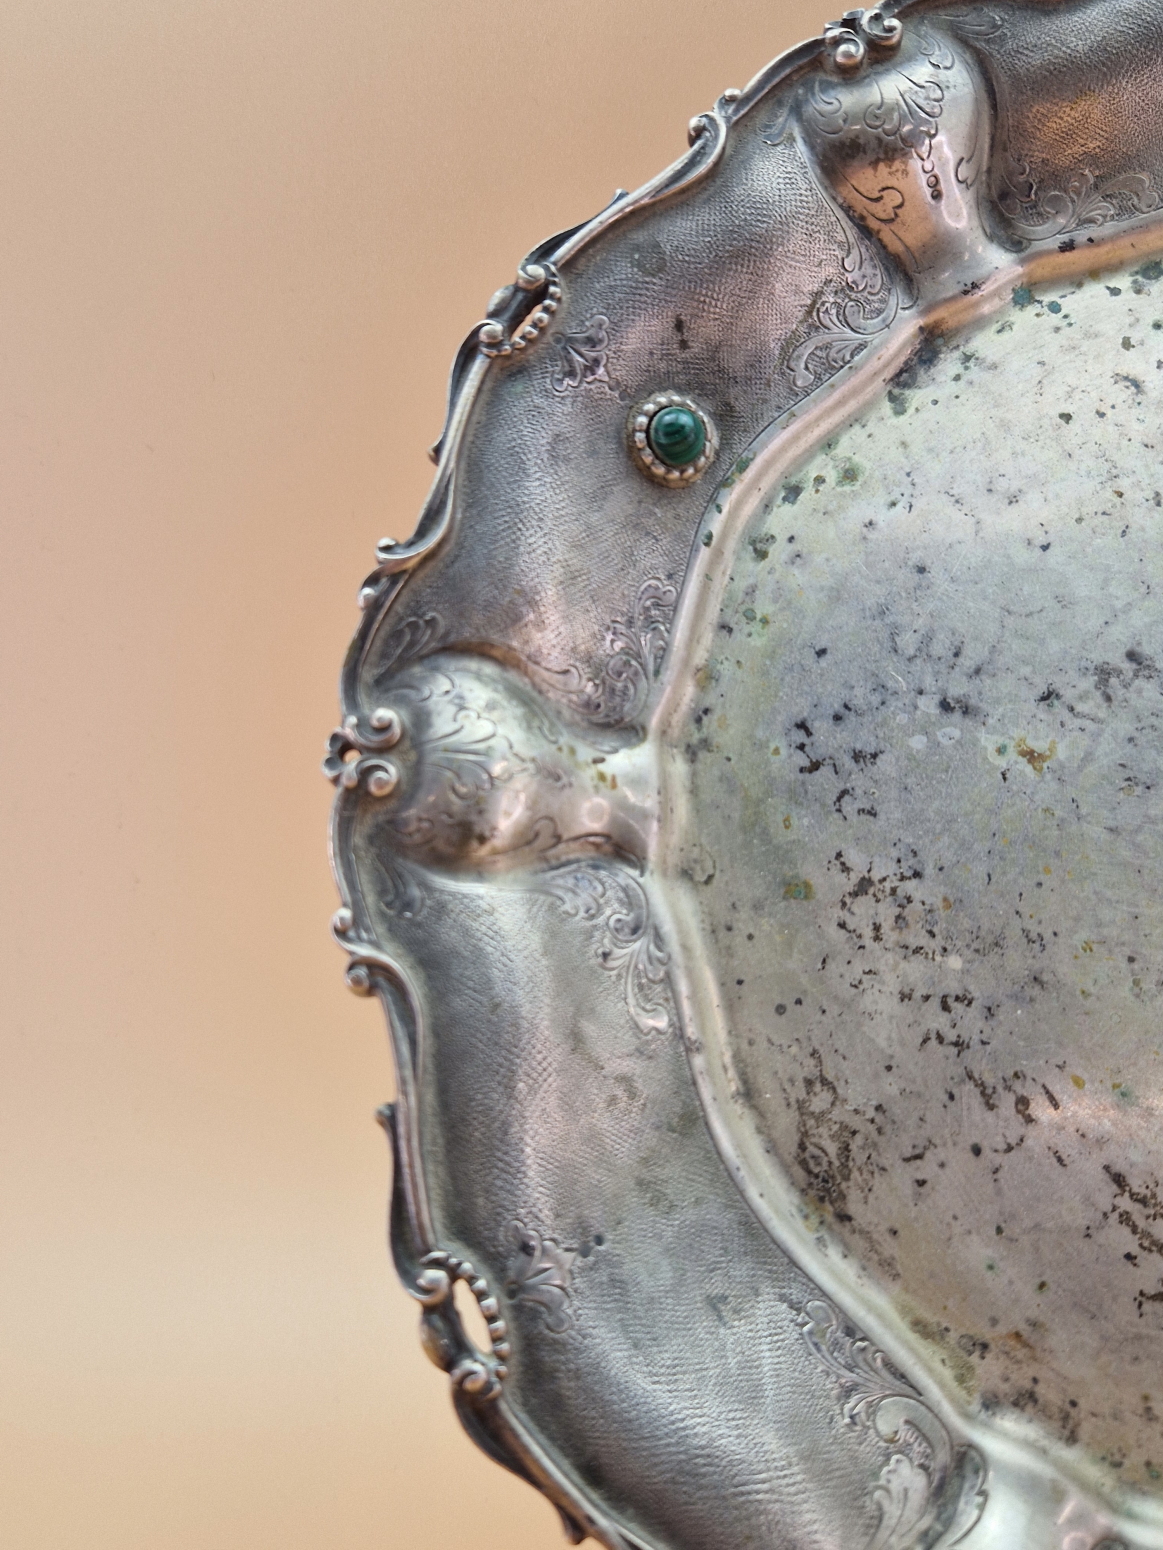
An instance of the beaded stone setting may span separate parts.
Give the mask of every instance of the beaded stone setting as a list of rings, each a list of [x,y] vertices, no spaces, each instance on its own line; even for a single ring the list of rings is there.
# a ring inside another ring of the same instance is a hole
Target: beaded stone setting
[[[718,450],[718,432],[710,416],[694,401],[674,391],[664,391],[656,394],[632,411],[627,427],[630,450],[640,469],[657,482],[674,487],[690,484],[699,479],[714,460]]]

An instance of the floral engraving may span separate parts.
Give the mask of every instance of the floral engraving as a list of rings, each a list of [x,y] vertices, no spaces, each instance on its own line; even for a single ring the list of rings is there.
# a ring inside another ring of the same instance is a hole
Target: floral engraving
[[[1031,175],[1028,164],[1011,158],[1010,170],[1005,179],[1006,186],[999,197],[999,206],[1017,234],[1029,241],[1044,240],[1158,210],[1163,203],[1163,198],[1146,176],[1134,172],[1099,182],[1091,171],[1083,170],[1073,174],[1061,190],[1043,190]]]
[[[870,88],[875,90],[875,100],[866,103],[860,120],[864,128],[881,139],[887,149],[903,150],[916,155],[926,173],[931,172],[932,144],[938,134],[946,97],[946,88],[939,76],[956,69],[957,57],[938,36],[921,27],[915,31],[920,52],[929,63],[929,74],[919,76],[903,66],[871,79]],[[805,105],[818,132],[833,138],[851,128],[852,121],[847,104],[850,100],[843,88],[820,78]]]
[[[551,387],[555,393],[561,394],[594,382],[608,383],[607,362],[609,343],[609,318],[598,314],[582,330],[565,334],[558,341],[559,364],[551,379]]]
[[[1003,22],[1000,14],[984,6],[972,6],[947,14],[943,14],[938,18],[959,36],[967,41],[983,41],[997,36],[1003,29]]]
[[[843,1397],[842,1414],[846,1425],[870,1429],[891,1451],[872,1494],[879,1522],[865,1550],[915,1550],[922,1546],[936,1549],[957,1544],[977,1522],[985,1505],[983,1461],[973,1447],[955,1449],[945,1425],[923,1401],[916,1389],[871,1342],[846,1324],[836,1307],[820,1299],[808,1303],[799,1318],[806,1344],[834,1379]]]
[[[386,912],[406,920],[418,918],[423,912],[427,903],[420,872],[388,849],[378,848],[372,852],[372,862],[380,883],[376,896],[377,902]]]
[[[633,725],[643,711],[652,685],[659,677],[677,601],[677,588],[655,577],[640,585],[629,620],[615,619],[607,628],[605,642],[606,660],[599,679],[586,678],[576,666],[558,670],[531,663],[530,668],[542,683],[568,700],[577,711],[601,727],[618,728]]]
[[[797,389],[811,390],[862,354],[872,340],[886,332],[894,323],[902,307],[902,296],[875,244],[862,231],[836,215],[847,244],[842,263],[846,292],[821,299],[809,315],[813,331],[792,353],[789,363]]]
[[[843,79],[818,76],[802,98],[803,123],[812,153],[817,156],[839,202],[833,211],[842,230],[841,288],[831,287],[817,299],[808,316],[809,331],[788,360],[796,388],[809,392],[855,360],[914,303],[923,268],[913,248],[918,230],[936,241],[941,224],[936,212],[949,193],[941,179],[952,178],[963,190],[974,190],[988,162],[989,139],[975,73],[938,31],[913,24],[908,61]],[[882,247],[882,241],[913,279],[901,279]],[[895,230],[907,205],[912,213],[908,234]],[[769,143],[777,143],[785,125],[777,122],[765,133]],[[920,177],[902,181],[901,162]],[[953,170],[942,172],[938,162],[950,162]],[[844,211],[854,211],[859,218],[854,224]],[[989,19],[974,18],[988,29]],[[920,197],[925,211],[915,210]]]
[[[464,702],[454,688],[442,706],[446,716],[445,725],[434,728],[427,737],[416,740],[417,751],[426,757],[429,768],[445,773],[448,796],[460,803],[465,803],[520,774],[534,771],[538,764],[517,752],[510,738],[503,734],[495,721]]]
[[[388,683],[395,672],[421,657],[435,651],[444,639],[446,632],[444,623],[434,612],[422,616],[408,618],[391,632],[378,656],[376,679],[377,687],[381,688]]]
[[[634,719],[642,707],[650,686],[659,676],[677,600],[677,588],[652,578],[639,587],[630,621],[613,621],[607,632],[606,645],[608,657],[599,687],[587,698],[585,709],[605,723],[625,724]]]
[[[628,1011],[642,1034],[668,1033],[676,1026],[676,1014],[668,976],[670,958],[657,927],[651,920],[648,896],[639,881],[626,871],[594,864],[581,864],[550,873],[540,886],[555,899],[567,915],[595,926],[595,954],[605,969],[622,977]]]
[[[392,685],[395,699],[413,703],[419,714],[408,719],[408,741],[415,763],[405,804],[394,809],[388,821],[396,843],[429,862],[455,863],[464,857],[466,843],[490,828],[484,817],[488,800],[508,787],[536,782],[557,791],[567,783],[560,765],[520,750],[517,741],[523,737],[550,749],[560,738],[553,721],[527,702],[504,726],[489,710],[478,709],[479,687],[444,668],[404,675]],[[563,837],[553,812],[529,814],[526,824],[502,826],[505,845],[494,853],[529,863],[558,847]],[[524,811],[523,801],[516,799],[516,808]]]
[[[1029,242],[1045,241],[1158,211],[1163,207],[1163,193],[1144,172],[1126,172],[1102,178],[1086,165],[1076,166],[1061,187],[1047,187],[1010,137],[1008,127],[1013,117],[1003,82],[994,81],[999,95],[998,118],[1004,134],[997,162],[996,204],[1017,236]],[[981,12],[983,26],[988,18],[1000,25],[991,12]],[[962,31],[975,13],[969,12],[960,21]]]
[[[470,803],[483,794],[524,774],[559,782],[560,774],[545,770],[539,760],[519,753],[512,739],[493,716],[477,709],[467,688],[443,667],[438,673],[406,678],[393,686],[396,696],[426,707],[424,730],[413,736],[413,744],[427,770],[442,774],[449,800],[459,804]],[[556,726],[546,721],[534,729],[551,744],[558,735]]]
[[[516,1249],[507,1263],[505,1293],[511,1302],[534,1304],[542,1309],[547,1327],[553,1333],[564,1333],[574,1323],[570,1303],[570,1283],[572,1266],[577,1256],[576,1250],[562,1248],[554,1239],[548,1238],[518,1222],[514,1222],[509,1230]]]
[[[887,147],[910,151],[918,157],[927,171],[933,141],[938,132],[945,96],[944,88],[936,75],[920,80],[902,70],[897,70],[884,80],[876,81],[877,100],[866,107],[862,119],[864,127],[884,140]],[[819,133],[833,138],[849,129],[851,122],[844,92],[820,78],[807,104]],[[935,70],[949,70],[956,64],[954,56],[941,44],[926,36],[922,48]]]

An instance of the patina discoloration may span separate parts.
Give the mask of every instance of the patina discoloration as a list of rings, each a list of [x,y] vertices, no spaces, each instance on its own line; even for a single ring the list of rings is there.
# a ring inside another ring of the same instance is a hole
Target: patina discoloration
[[[1114,1480],[1154,1491],[1163,1459],[1163,1397],[1157,1367],[1163,1324],[1163,903],[1155,887],[1163,861],[1163,268],[1156,263],[1053,287],[1018,287],[1005,311],[966,337],[930,341],[895,379],[882,402],[786,479],[750,518],[733,556],[711,658],[701,666],[685,747],[701,841],[716,863],[698,894],[730,1044],[737,1124],[761,1134],[784,1171],[883,1286],[959,1392],[983,1412],[1027,1414],[1104,1465]]]

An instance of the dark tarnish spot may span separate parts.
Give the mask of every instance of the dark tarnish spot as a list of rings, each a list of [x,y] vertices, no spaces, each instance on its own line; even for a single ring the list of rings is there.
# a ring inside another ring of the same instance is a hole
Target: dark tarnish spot
[[[980,708],[976,706],[966,697],[962,696],[955,699],[948,696],[943,696],[939,703],[942,713],[946,715],[959,714],[967,718],[976,717],[981,714]]]
[[[636,269],[645,276],[655,278],[665,273],[667,266],[667,258],[661,243],[655,238],[648,238],[638,242],[631,252],[631,261]]]
[[[890,388],[898,391],[916,389],[921,383],[928,370],[937,364],[941,358],[942,350],[940,342],[932,336],[925,335],[903,365],[890,381]]]
[[[848,1206],[848,1189],[855,1173],[854,1146],[859,1134],[842,1116],[846,1112],[836,1084],[826,1075],[819,1051],[812,1050],[813,1070],[803,1075],[804,1096],[796,1101],[798,1138],[796,1160],[804,1175],[810,1193],[817,1202],[832,1211],[841,1223],[853,1221]]]
[[[967,1079],[978,1092],[987,1110],[996,1112],[997,1106],[997,1088],[988,1085],[981,1077],[976,1075],[966,1067],[965,1074]]]
[[[1136,682],[1141,679],[1152,681],[1159,677],[1159,669],[1155,660],[1151,657],[1137,648],[1129,648],[1125,654],[1125,659],[1132,668],[1132,682]]]
[[[1106,705],[1112,705],[1116,688],[1124,691],[1142,679],[1153,681],[1159,677],[1159,669],[1156,660],[1135,646],[1127,650],[1124,657],[1131,669],[1129,675],[1124,668],[1109,662],[1098,663],[1093,672],[1097,688]]]
[[[849,458],[844,460],[837,471],[836,482],[838,486],[848,486],[857,484],[861,476],[861,467],[854,459]]]
[[[1150,1231],[1144,1223],[1137,1220],[1129,1209],[1114,1209],[1119,1200],[1126,1199],[1138,1207],[1152,1226],[1163,1219],[1163,1202],[1153,1188],[1134,1189],[1124,1174],[1104,1164],[1104,1171],[1116,1187],[1112,1203],[1112,1211],[1119,1223],[1136,1237],[1141,1252],[1159,1255],[1163,1255],[1163,1240]]]

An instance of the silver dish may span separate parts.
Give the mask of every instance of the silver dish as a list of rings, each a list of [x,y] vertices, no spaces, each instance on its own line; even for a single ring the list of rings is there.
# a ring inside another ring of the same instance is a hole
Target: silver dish
[[[432,495],[409,543],[381,543],[342,680],[343,718],[325,765],[338,787],[332,841],[350,986],[383,1002],[399,1068],[399,1099],[383,1116],[395,1152],[392,1251],[465,1426],[485,1450],[552,1498],[570,1535],[621,1550],[938,1550],[1140,1550],[1163,1546],[1163,823],[1163,7],[1155,0],[954,4],[854,11],[692,122],[690,154],[641,190],[532,252],[457,355]],[[457,1309],[468,1289],[482,1333]]]

